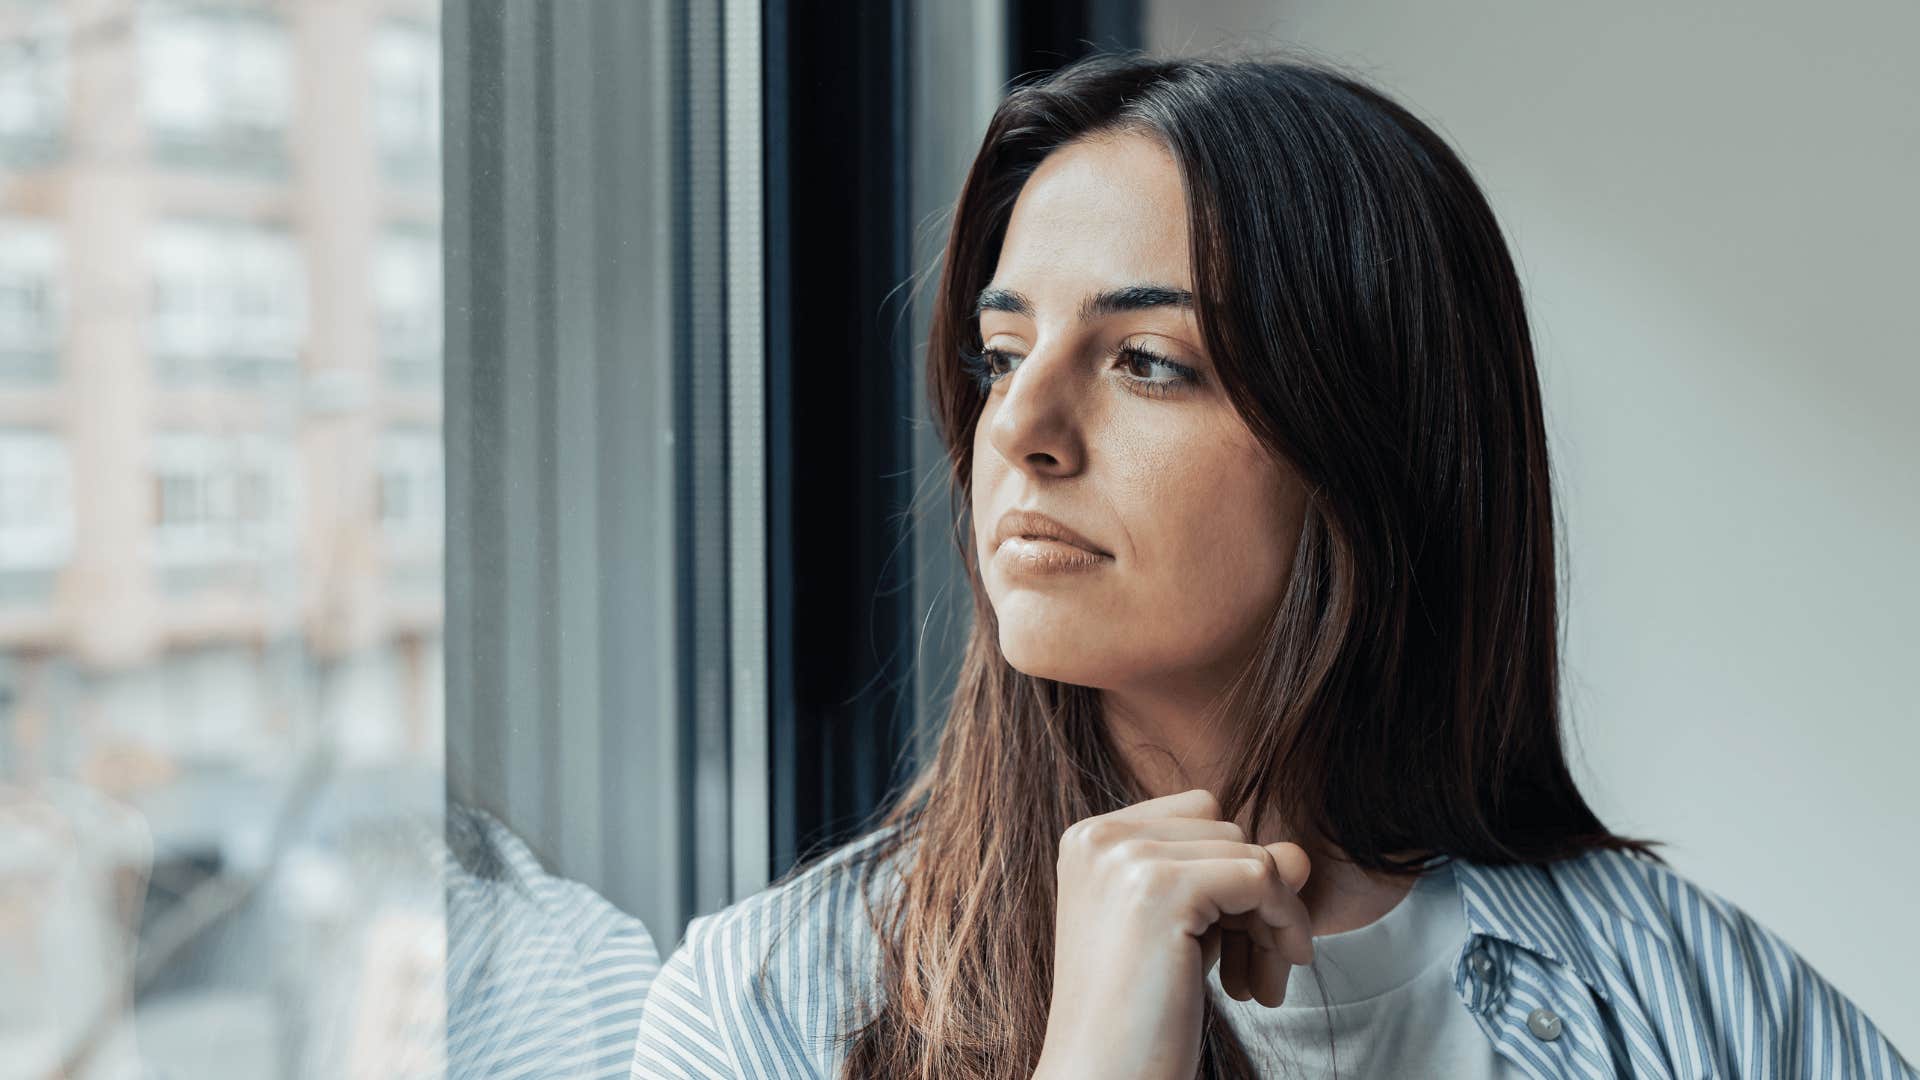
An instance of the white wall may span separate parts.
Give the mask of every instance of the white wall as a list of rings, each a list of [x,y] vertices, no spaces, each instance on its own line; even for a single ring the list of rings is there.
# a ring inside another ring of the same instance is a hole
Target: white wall
[[[1849,0],[1816,8],[1774,0],[1675,5],[1645,0],[1583,5],[1506,2],[1159,0],[1149,5],[1149,47],[1164,52],[1299,46],[1363,73],[1433,125],[1467,158],[1506,229],[1529,293],[1569,555],[1567,697],[1577,776],[1607,824],[1619,831],[1665,839],[1674,867],[1774,928],[1867,1013],[1908,1057],[1920,1055],[1920,690],[1920,478],[1920,344],[1915,344],[1920,230],[1920,7],[1905,0]]]

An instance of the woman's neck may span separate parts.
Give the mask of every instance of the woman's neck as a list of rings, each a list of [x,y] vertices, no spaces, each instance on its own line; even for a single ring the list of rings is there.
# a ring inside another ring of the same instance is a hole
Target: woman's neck
[[[1109,733],[1119,754],[1153,799],[1203,786],[1219,795],[1234,749],[1224,724],[1157,723],[1150,710],[1142,710],[1137,702],[1124,707],[1109,699],[1106,715]],[[1308,909],[1315,937],[1341,933],[1371,924],[1393,909],[1411,889],[1415,878],[1371,872],[1351,864],[1337,848],[1305,837],[1273,814],[1254,828],[1249,811],[1239,821],[1252,843],[1264,844],[1286,841],[1300,844],[1308,852],[1312,871],[1298,895]],[[1405,858],[1413,852],[1396,852],[1394,857]]]

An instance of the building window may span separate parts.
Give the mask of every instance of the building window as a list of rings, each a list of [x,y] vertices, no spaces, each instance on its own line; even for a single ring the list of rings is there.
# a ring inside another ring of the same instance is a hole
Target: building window
[[[68,59],[65,21],[58,5],[50,0],[16,0],[6,5],[5,19],[0,24],[0,161],[12,167],[31,167],[57,157],[64,142],[67,105]]]
[[[415,561],[424,553],[437,561],[443,544],[444,508],[444,485],[441,436],[437,429],[421,427],[401,427],[382,433],[378,453],[376,505],[381,528],[395,557]]]
[[[0,379],[42,380],[51,378],[57,369],[63,316],[60,284],[63,278],[62,235],[56,223],[19,218],[0,218]]]
[[[430,183],[437,180],[440,131],[440,52],[436,29],[411,23],[388,22],[373,34],[370,61],[375,140],[383,172],[393,181],[404,183]]]
[[[70,456],[63,440],[53,431],[0,427],[0,573],[53,571],[65,565],[72,553],[74,523]]]
[[[296,548],[295,449],[288,441],[263,435],[176,431],[157,434],[153,447],[154,553],[157,561],[173,566],[266,561],[290,557]]]
[[[373,285],[378,344],[383,366],[392,382],[438,386],[443,332],[440,246],[436,236],[429,232],[390,230],[382,237],[375,261]]]
[[[153,281],[152,352],[163,382],[190,384],[215,379],[241,386],[286,382],[298,372],[300,351],[307,332],[306,277],[299,247],[285,230],[230,223],[173,220],[157,226],[151,247]]]
[[[389,531],[372,511],[382,432],[402,423],[438,430],[438,375],[387,394],[372,295],[383,234],[400,222],[434,233],[440,216],[439,161],[418,163],[419,183],[385,184],[369,67],[381,26],[400,14],[427,28],[421,72],[386,71],[384,80],[439,97],[436,0],[0,0],[0,927],[0,1076],[173,1076],[214,1079],[437,1073],[441,1033],[392,1024],[394,1016],[443,1015],[443,979],[429,971],[424,986],[388,977],[419,955],[392,942],[434,936],[442,914],[443,662],[440,552],[414,549],[405,565],[389,561]],[[430,512],[438,489],[409,477],[396,530]],[[374,185],[347,198],[325,178],[342,162]],[[411,310],[396,339],[418,355],[429,318]],[[439,122],[413,121],[437,153]]]
[[[293,95],[292,49],[285,25],[270,13],[167,2],[142,8],[140,50],[143,80],[141,101],[157,158],[170,164],[278,174],[285,171]]]

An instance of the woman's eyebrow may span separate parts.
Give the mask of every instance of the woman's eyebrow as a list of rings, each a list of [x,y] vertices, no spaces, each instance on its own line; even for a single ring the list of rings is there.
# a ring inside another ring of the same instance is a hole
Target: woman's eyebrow
[[[1089,294],[1081,303],[1078,314],[1079,321],[1086,322],[1105,315],[1164,306],[1192,309],[1194,304],[1191,291],[1160,284],[1134,284]],[[993,310],[1034,317],[1034,307],[1027,297],[1014,290],[988,286],[979,296],[973,312],[976,318],[985,311]]]

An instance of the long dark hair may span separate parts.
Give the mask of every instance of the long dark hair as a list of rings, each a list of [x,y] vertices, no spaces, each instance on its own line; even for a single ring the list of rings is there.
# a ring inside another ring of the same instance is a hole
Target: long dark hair
[[[1004,659],[967,523],[974,428],[985,400],[959,359],[981,345],[973,304],[992,274],[1016,197],[1043,157],[1074,138],[1125,131],[1160,139],[1176,158],[1186,186],[1198,325],[1221,382],[1252,432],[1309,487],[1308,505],[1287,591],[1229,701],[1244,765],[1216,792],[1229,819],[1252,806],[1379,874],[1414,875],[1440,855],[1488,863],[1544,863],[1607,847],[1661,860],[1652,841],[1620,837],[1601,824],[1575,787],[1561,741],[1554,503],[1538,381],[1520,284],[1496,220],[1466,166],[1428,126],[1381,93],[1321,62],[1096,54],[1008,94],[993,118],[955,207],[927,345],[927,381],[951,467],[955,537],[972,581],[974,621],[937,752],[883,818],[890,837],[867,854],[912,856],[898,895],[868,911],[880,943],[878,1011],[849,1034],[846,1077],[1000,1078],[1031,1075],[1044,1037],[1052,977],[1057,840],[1071,822],[1148,797],[1109,744],[1093,689],[1023,675]],[[1251,1077],[1246,1051],[1209,997],[1200,1076]]]

